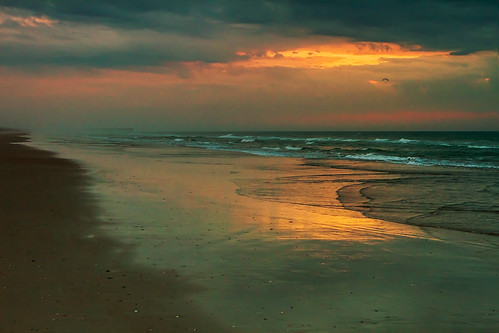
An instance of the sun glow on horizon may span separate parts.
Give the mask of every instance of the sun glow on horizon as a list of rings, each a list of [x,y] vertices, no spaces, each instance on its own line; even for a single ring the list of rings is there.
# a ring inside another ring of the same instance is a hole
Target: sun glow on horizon
[[[409,48],[405,48],[400,45],[393,43],[363,42],[343,42],[341,43],[315,45],[299,48],[286,50],[244,51],[239,51],[235,54],[244,59],[238,60],[233,62],[234,65],[248,68],[261,67],[315,68],[322,69],[343,66],[379,65],[392,59],[412,59],[424,56],[444,56],[449,55],[452,51],[422,51],[420,46],[416,45]]]

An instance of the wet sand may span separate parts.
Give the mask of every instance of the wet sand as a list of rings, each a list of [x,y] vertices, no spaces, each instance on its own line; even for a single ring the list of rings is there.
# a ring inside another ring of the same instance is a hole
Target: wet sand
[[[494,236],[445,230],[438,234],[418,227],[366,217],[355,208],[345,209],[345,202],[357,203],[367,199],[357,191],[342,194],[342,189],[363,185],[366,180],[395,181],[401,175],[362,165],[316,166],[300,159],[259,157],[235,153],[171,147],[88,146],[84,147],[53,145],[53,149],[84,164],[96,182],[91,189],[103,210],[99,215],[103,223],[99,232],[131,247],[129,262],[139,270],[175,271],[201,291],[190,296],[190,302],[225,328],[246,332],[401,332],[490,332],[498,326],[499,274],[499,252]]]
[[[378,219],[423,227],[429,232],[438,232],[443,230],[455,230],[464,232],[499,236],[499,171],[495,169],[488,169],[448,167],[423,167],[382,163],[363,163],[343,161],[310,162],[334,169],[360,170],[374,176],[359,178],[359,183],[346,186],[339,191],[340,200],[344,206],[350,209],[360,211],[367,216]]]
[[[200,291],[199,287],[193,285],[171,270],[155,270],[129,265],[133,247],[105,236],[99,229],[102,223],[98,218],[100,211],[95,197],[87,189],[93,185],[85,170],[72,161],[56,157],[53,153],[17,144],[27,140],[26,135],[17,131],[1,130],[0,138],[0,333],[39,332],[224,332],[223,328],[211,318],[207,318],[191,301],[191,297]]]

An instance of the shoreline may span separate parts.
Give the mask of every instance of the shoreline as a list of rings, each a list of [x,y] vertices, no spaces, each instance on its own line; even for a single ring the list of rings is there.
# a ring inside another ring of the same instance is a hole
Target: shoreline
[[[85,170],[73,161],[57,157],[55,153],[38,149],[22,144],[28,140],[28,134],[20,131],[10,130],[0,130],[0,173],[2,180],[0,242],[0,331],[11,333],[36,331],[65,332],[113,332],[211,331],[224,332],[223,328],[205,315],[188,301],[199,289],[171,270],[160,272],[144,267],[136,267],[129,264],[132,247],[110,238],[98,230],[102,223],[97,216],[101,212],[96,199],[87,189],[93,185]]]
[[[284,159],[298,160],[297,165],[317,167],[323,169],[358,171],[368,174],[379,174],[379,178],[359,180],[360,183],[346,185],[337,190],[338,200],[344,209],[360,213],[368,219],[378,220],[399,225],[419,228],[429,235],[439,234],[444,237],[446,232],[457,233],[462,232],[472,235],[483,235],[495,237],[499,236],[499,231],[492,232],[472,230],[466,228],[452,227],[410,222],[418,214],[405,215],[399,211],[397,217],[390,213],[386,206],[381,209],[376,206],[378,197],[372,197],[364,192],[376,186],[380,182],[385,182],[392,185],[391,181],[409,179],[415,176],[427,175],[434,176],[438,175],[447,176],[453,174],[465,177],[476,172],[480,174],[490,173],[499,175],[499,171],[494,169],[468,168],[449,166],[423,166],[373,161],[337,160],[308,159],[304,158],[261,156],[246,152],[213,150],[197,147],[169,147],[173,152],[166,155],[177,156],[178,152],[186,151],[186,156],[192,155],[207,156],[214,154],[215,156]],[[144,146],[143,148],[158,149],[156,146]],[[236,193],[243,195],[239,188]],[[238,186],[237,181],[231,180]],[[497,214],[498,210],[491,213]],[[351,192],[352,187],[355,193]]]
[[[362,163],[343,160],[312,162],[308,161],[304,164],[335,169],[345,169],[367,171],[374,173],[378,173],[379,177],[361,180],[361,183],[348,185],[338,190],[338,198],[345,208],[360,212],[368,218],[378,219],[394,223],[442,231],[463,232],[469,234],[485,235],[495,237],[499,236],[499,229],[496,224],[499,212],[499,206],[493,202],[496,195],[494,188],[498,187],[499,171],[492,169],[466,169],[454,167],[432,167],[408,166],[376,162]],[[467,222],[473,220],[482,222],[471,226]],[[440,188],[441,184],[445,184],[445,188]]]
[[[151,147],[108,147],[44,145],[36,146],[55,151],[85,166],[97,183],[91,189],[105,212],[100,217],[103,222],[102,234],[129,246],[129,264],[138,271],[169,272],[174,269],[201,291],[190,294],[189,301],[230,330],[238,329],[246,332],[368,331],[431,331],[485,330],[497,324],[497,251],[495,247],[485,247],[468,235],[444,230],[441,238],[426,233],[418,227],[368,218],[359,212],[345,209],[335,196],[337,188],[368,178],[393,177],[379,172],[360,171],[356,168],[320,168],[306,166],[303,160],[287,158],[273,158],[189,148]],[[476,240],[487,239],[484,235],[477,235]]]

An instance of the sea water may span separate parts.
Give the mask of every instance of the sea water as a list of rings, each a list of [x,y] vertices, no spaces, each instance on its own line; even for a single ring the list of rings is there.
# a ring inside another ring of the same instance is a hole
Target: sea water
[[[474,168],[499,169],[499,132],[332,132],[227,132],[205,133],[185,133],[138,131],[131,129],[106,129],[90,131],[73,138],[78,141],[99,144],[145,146],[154,145],[181,146],[240,152],[266,156],[296,157],[314,159],[375,161],[401,164],[427,166],[448,166]]]

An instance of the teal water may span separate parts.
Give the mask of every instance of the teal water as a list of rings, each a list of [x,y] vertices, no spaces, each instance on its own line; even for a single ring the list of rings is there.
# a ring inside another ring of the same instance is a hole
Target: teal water
[[[89,132],[73,137],[75,141],[111,145],[152,145],[156,146],[167,145],[197,147],[215,150],[235,151],[267,156],[298,157],[313,159],[319,159],[373,161],[401,164],[427,166],[447,166],[471,168],[482,168],[499,169],[499,132],[332,132],[227,132],[193,133],[149,132],[128,129],[120,130],[102,130]]]

